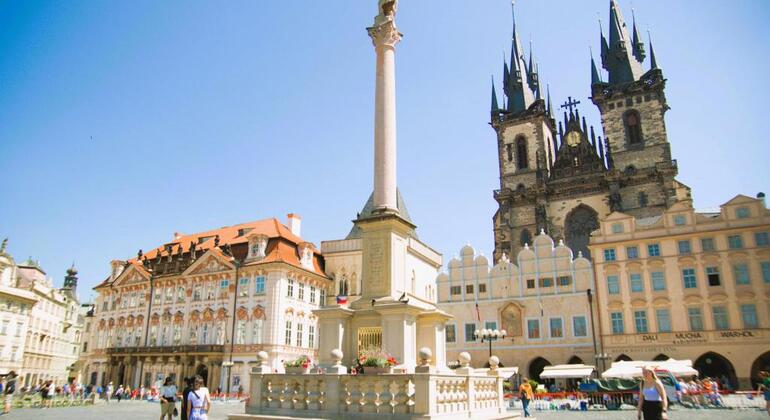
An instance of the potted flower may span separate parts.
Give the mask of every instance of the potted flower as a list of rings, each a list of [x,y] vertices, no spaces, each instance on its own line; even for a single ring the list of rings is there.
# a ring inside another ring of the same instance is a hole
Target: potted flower
[[[358,361],[359,365],[363,367],[363,374],[373,374],[392,373],[393,367],[398,364],[397,360],[392,355],[381,349],[370,349],[368,350],[364,350],[360,355]]]
[[[285,372],[288,374],[306,374],[310,372],[310,368],[312,364],[312,360],[306,355],[302,355],[296,359],[289,361],[285,361],[284,364]]]

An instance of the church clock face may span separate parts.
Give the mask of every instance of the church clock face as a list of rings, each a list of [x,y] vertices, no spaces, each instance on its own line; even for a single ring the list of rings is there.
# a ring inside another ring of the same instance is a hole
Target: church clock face
[[[572,131],[566,135],[566,141],[568,146],[573,147],[577,147],[579,144],[581,140],[581,134],[576,131]]]

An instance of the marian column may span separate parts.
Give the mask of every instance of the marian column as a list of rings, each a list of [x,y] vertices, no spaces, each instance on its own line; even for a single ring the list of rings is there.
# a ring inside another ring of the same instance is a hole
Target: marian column
[[[398,212],[397,201],[396,144],[396,103],[395,80],[395,45],[400,41],[402,34],[396,29],[395,20],[397,5],[397,0],[379,0],[379,13],[375,18],[374,25],[367,30],[372,39],[376,53],[375,123],[374,172],[374,192],[373,205],[376,210]]]

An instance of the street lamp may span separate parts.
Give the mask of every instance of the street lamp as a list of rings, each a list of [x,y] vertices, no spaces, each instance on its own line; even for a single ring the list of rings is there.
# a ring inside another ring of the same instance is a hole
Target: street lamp
[[[480,330],[476,330],[473,335],[475,340],[480,340],[482,343],[486,341],[489,343],[489,357],[493,356],[492,355],[492,342],[494,341],[501,340],[505,338],[507,334],[506,330],[489,329],[484,329]]]

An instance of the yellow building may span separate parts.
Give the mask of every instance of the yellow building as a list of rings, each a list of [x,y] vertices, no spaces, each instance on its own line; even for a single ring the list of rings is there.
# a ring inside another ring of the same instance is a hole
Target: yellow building
[[[474,338],[474,331],[486,329],[506,330],[507,338],[492,343],[492,353],[500,358],[502,364],[509,367],[518,366],[522,375],[537,379],[545,366],[569,363],[593,364],[595,352],[588,290],[593,286],[593,271],[590,261],[580,255],[574,257],[571,250],[561,242],[556,245],[551,237],[542,232],[519,252],[513,263],[504,255],[494,267],[490,267],[488,259],[482,255],[477,255],[472,247],[464,246],[459,255],[448,263],[448,273],[441,273],[437,280],[439,308],[455,317],[446,324],[447,361],[457,360],[460,352],[470,352],[473,366],[481,367],[488,361],[489,345]]]
[[[767,370],[770,362],[770,216],[764,202],[764,194],[760,193],[757,199],[739,195],[721,206],[718,212],[707,213],[695,212],[689,201],[676,203],[660,216],[637,218],[616,211],[601,221],[599,230],[591,236],[590,246],[595,268],[603,350],[613,360],[691,359],[696,369],[703,375],[728,379],[731,386],[750,387],[750,381],[758,381],[758,370]]]

